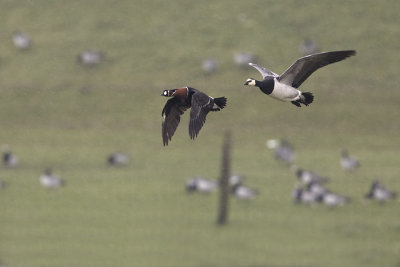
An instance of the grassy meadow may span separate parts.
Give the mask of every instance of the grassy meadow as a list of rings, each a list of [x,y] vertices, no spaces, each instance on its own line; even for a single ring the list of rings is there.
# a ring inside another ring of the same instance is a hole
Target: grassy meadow
[[[400,204],[398,199],[383,205],[362,201],[372,180],[378,178],[389,187],[400,193],[400,101],[399,54],[400,30],[400,1],[294,1],[232,1],[90,0],[86,1],[0,0],[0,144],[8,144],[21,161],[16,168],[0,167],[0,180],[7,184],[0,192],[0,262],[8,267],[209,266],[223,267],[354,266],[400,267]],[[258,89],[242,86],[247,77],[261,78],[254,68],[238,68],[233,61],[234,52],[249,51],[258,55],[258,63],[280,74],[300,55],[298,46],[307,36],[315,40],[323,51],[357,49],[357,56],[317,71],[300,88],[314,93],[316,101],[308,107],[297,108],[289,103],[278,102],[261,93]],[[168,147],[163,147],[161,135],[161,111],[166,99],[160,96],[161,91],[187,85],[197,88],[214,97],[227,96],[229,105],[220,112],[210,114],[197,139],[193,141],[188,136],[188,113],[183,115],[181,123]],[[331,190],[350,196],[352,203],[332,210],[324,206],[312,207],[292,204],[291,193],[297,179],[285,166],[276,161],[264,143],[270,138],[286,138],[296,146],[296,165],[329,176]],[[220,171],[223,136],[228,129],[233,133],[232,167],[234,172],[246,176],[245,184],[261,192],[251,201],[230,200],[229,224],[223,227],[216,226],[218,193],[188,195],[184,189],[186,179],[198,175],[217,180]],[[95,48],[105,52],[105,60],[98,67],[86,68],[76,63],[76,55],[86,48]],[[39,183],[39,176],[47,166],[66,180],[66,187],[47,191]],[[360,159],[362,167],[352,174],[343,173],[338,163],[341,148],[346,148]],[[127,153],[132,160],[127,167],[115,168],[106,165],[106,157],[115,150]],[[27,51],[20,51],[13,46],[11,38],[16,29],[32,36],[33,46]],[[216,74],[204,75],[201,68],[202,60],[211,57],[219,61]]]

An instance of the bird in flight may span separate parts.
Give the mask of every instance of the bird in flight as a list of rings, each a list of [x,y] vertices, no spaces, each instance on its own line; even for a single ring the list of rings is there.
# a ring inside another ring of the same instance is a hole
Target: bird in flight
[[[356,54],[356,51],[352,50],[347,50],[343,51],[336,51],[319,53],[310,55],[297,59],[283,74],[279,75],[263,67],[253,63],[249,63],[249,65],[255,68],[262,74],[263,80],[259,81],[252,78],[247,79],[244,85],[255,86],[259,87],[262,92],[278,100],[290,102],[299,107],[303,104],[307,106],[313,102],[314,98],[313,94],[309,92],[302,92],[297,89],[313,72],[325,66],[345,59]]]
[[[173,97],[167,101],[162,111],[163,120],[162,123],[162,131],[163,145],[166,146],[174,134],[180,121],[180,117],[187,109],[191,108],[190,114],[189,131],[189,135],[191,139],[194,139],[198,134],[205,122],[207,114],[211,111],[218,111],[226,106],[227,99],[224,97],[213,98],[194,88],[190,87],[184,87],[170,90],[164,90],[161,96],[169,97]]]

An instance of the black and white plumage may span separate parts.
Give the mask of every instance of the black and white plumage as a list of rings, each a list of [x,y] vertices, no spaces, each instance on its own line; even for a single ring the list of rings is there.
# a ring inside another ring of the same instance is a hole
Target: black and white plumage
[[[326,188],[322,185],[318,183],[311,183],[305,187],[299,186],[294,189],[292,193],[292,197],[295,203],[299,203],[314,206],[319,203],[323,204],[330,207],[342,206],[350,202],[350,198],[333,192]]]
[[[382,183],[377,180],[374,180],[372,184],[369,191],[365,196],[365,198],[369,199],[373,199],[381,203],[385,202],[391,199],[393,199],[397,197],[397,193],[386,188]]]
[[[242,200],[246,200],[253,199],[258,193],[258,191],[247,186],[239,184],[237,184],[232,187],[232,194],[238,199]]]
[[[121,152],[115,152],[111,154],[110,154],[107,159],[107,163],[111,166],[124,166],[129,164],[129,157],[125,154]]]
[[[311,192],[315,194],[318,198],[319,197],[328,192],[328,191],[322,183],[316,181],[312,181],[314,182],[311,182],[306,185],[306,189]]]
[[[344,205],[350,202],[350,198],[346,196],[334,193],[328,190],[327,191],[323,193],[319,199],[319,201],[329,207],[343,206]]]
[[[284,139],[279,140],[275,139],[271,139],[266,142],[266,146],[274,152],[274,156],[276,160],[281,161],[289,165],[293,163],[295,158],[294,149],[293,145],[286,140]]]
[[[305,185],[307,185],[313,183],[320,183],[320,184],[324,183],[328,181],[328,178],[322,176],[313,171],[307,170],[300,168],[295,165],[292,165],[291,168],[294,173],[299,180],[301,182]]]
[[[307,106],[313,102],[314,97],[312,93],[308,92],[302,92],[297,89],[313,72],[325,66],[345,59],[355,54],[355,50],[347,50],[345,51],[336,51],[319,53],[310,55],[297,59],[283,74],[279,75],[263,67],[253,63],[249,63],[249,65],[255,68],[262,74],[263,80],[259,81],[252,78],[247,79],[244,85],[256,86],[259,87],[262,92],[277,100],[290,102],[299,107],[303,104]]]
[[[209,96],[198,90],[191,87],[183,87],[178,89],[164,90],[162,96],[169,97],[173,97],[167,101],[162,111],[163,120],[162,123],[162,131],[163,145],[166,146],[174,134],[180,121],[180,117],[187,109],[191,108],[189,127],[189,135],[191,139],[196,138],[204,124],[205,123],[207,114],[211,111],[218,111],[226,106],[227,99],[224,97],[214,98]]]
[[[218,186],[218,184],[216,181],[208,180],[198,176],[194,176],[196,177],[191,178],[186,181],[186,191],[189,193],[195,192],[206,193],[210,193],[216,190]]]
[[[52,189],[64,186],[65,185],[65,181],[58,176],[53,174],[51,169],[46,169],[39,179],[41,185],[46,188],[51,189]]]
[[[292,192],[292,198],[294,202],[294,203],[301,204],[314,205],[318,202],[319,196],[319,195],[301,186],[297,186]]]
[[[343,148],[341,152],[340,163],[342,168],[346,171],[351,172],[355,170],[360,167],[360,163],[358,159],[356,157],[352,156],[349,155],[348,150],[344,149]]]
[[[4,166],[9,167],[16,167],[19,163],[19,158],[12,152],[8,146],[9,145],[2,145],[2,161]]]
[[[239,185],[241,185],[245,179],[245,177],[241,175],[234,174],[229,177],[229,186],[233,187]]]

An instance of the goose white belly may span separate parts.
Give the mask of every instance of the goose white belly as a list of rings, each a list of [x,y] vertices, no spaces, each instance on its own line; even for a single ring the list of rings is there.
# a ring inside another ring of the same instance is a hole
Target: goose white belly
[[[275,78],[274,81],[275,82],[273,91],[272,92],[269,96],[270,96],[278,100],[285,101],[295,101],[299,99],[301,95],[300,91],[288,85],[281,83]]]

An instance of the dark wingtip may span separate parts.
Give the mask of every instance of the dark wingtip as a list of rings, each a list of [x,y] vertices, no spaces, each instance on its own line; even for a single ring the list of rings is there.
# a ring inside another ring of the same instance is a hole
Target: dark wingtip
[[[348,57],[356,55],[356,50],[345,50],[341,51],[337,51],[339,55],[340,52],[340,54],[346,56],[344,57]]]
[[[352,56],[356,55],[356,50],[348,50],[347,53],[348,51],[348,56]]]

